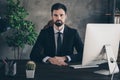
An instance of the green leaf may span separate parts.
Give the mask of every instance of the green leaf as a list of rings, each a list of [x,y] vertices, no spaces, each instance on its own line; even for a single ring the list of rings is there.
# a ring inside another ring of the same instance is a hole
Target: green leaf
[[[6,38],[8,46],[13,47],[19,47],[23,48],[26,44],[31,45],[33,45],[37,37],[37,33],[35,31],[35,26],[31,21],[27,20],[24,19],[28,16],[26,15],[30,15],[28,13],[23,6],[20,5],[20,0],[7,0],[8,6],[7,12],[8,11],[6,16],[9,16],[7,17],[8,19],[8,24],[10,25],[11,29],[10,35],[9,33]]]

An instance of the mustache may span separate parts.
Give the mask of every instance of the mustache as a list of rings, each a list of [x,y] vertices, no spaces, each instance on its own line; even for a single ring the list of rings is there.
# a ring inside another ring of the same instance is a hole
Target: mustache
[[[59,23],[63,23],[62,20],[57,20],[54,22]]]

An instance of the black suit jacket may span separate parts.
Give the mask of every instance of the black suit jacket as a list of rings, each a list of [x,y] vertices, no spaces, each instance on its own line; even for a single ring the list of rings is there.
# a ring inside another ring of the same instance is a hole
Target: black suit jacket
[[[42,29],[34,46],[33,47],[33,48],[30,55],[31,60],[36,61],[40,61],[38,62],[42,61],[43,58],[47,56],[53,57],[57,55],[55,55],[56,50],[55,43],[54,31],[53,27],[50,27],[46,29]],[[66,55],[70,56],[72,62],[73,61],[81,61],[83,52],[83,45],[81,40],[78,34],[77,30],[70,28],[67,26],[65,26],[63,36],[63,42],[61,54],[58,56],[66,56]],[[76,48],[77,54],[72,53],[74,52],[74,48],[75,50]]]

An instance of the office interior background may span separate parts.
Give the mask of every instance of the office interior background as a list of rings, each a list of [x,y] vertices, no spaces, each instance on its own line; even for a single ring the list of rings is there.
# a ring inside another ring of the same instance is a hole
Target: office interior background
[[[28,20],[32,21],[35,25],[35,29],[38,34],[39,34],[40,30],[44,27],[51,18],[51,10],[50,12],[51,7],[54,3],[59,2],[63,3],[67,6],[68,10],[67,15],[68,13],[68,17],[66,23],[69,26],[77,29],[82,39],[83,43],[84,43],[85,34],[86,24],[89,23],[114,23],[114,19],[116,15],[116,9],[119,9],[120,11],[120,0],[20,0],[22,6],[28,11],[29,15],[27,17]],[[3,58],[8,57],[10,59],[14,59],[13,49],[7,45],[5,38],[6,31],[0,34],[0,57]],[[24,49],[21,52],[21,59],[29,59],[30,51],[31,53],[32,46],[26,45]],[[3,18],[7,11],[6,12],[7,8],[6,0],[0,0],[0,17]],[[118,16],[119,18],[119,15]]]

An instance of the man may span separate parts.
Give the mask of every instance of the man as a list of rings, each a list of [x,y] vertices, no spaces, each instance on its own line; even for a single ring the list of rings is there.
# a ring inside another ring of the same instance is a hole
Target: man
[[[83,49],[83,45],[81,40],[78,34],[77,30],[70,28],[66,25],[65,26],[65,21],[67,17],[67,9],[65,5],[60,3],[57,3],[53,5],[51,9],[51,14],[53,22],[53,25],[48,27],[49,28],[42,29],[34,46],[33,47],[33,48],[30,55],[31,60],[39,62],[50,63],[54,65],[63,66],[69,65],[66,63],[68,62],[81,61],[82,57]],[[72,53],[74,52],[74,48],[76,49],[77,53],[77,54]]]

